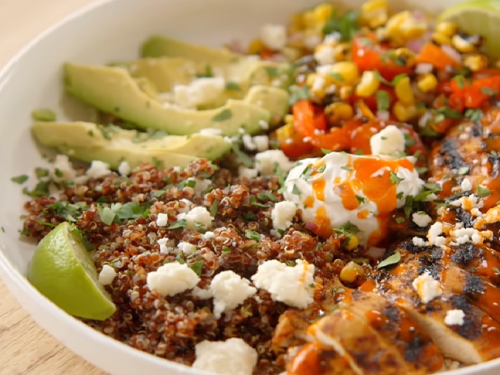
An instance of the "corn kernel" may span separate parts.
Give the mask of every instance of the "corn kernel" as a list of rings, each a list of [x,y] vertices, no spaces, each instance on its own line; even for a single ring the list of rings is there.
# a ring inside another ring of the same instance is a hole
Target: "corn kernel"
[[[328,122],[330,125],[334,125],[340,123],[341,121],[345,121],[351,119],[354,115],[354,111],[352,107],[348,104],[343,102],[336,102],[327,106],[324,111]]]
[[[315,60],[317,61],[319,65],[330,65],[334,63],[335,61],[334,54],[335,56],[335,49],[331,45],[325,44],[320,44],[315,48],[314,55]]]
[[[400,78],[395,87],[395,91],[396,95],[401,103],[407,105],[413,105],[415,102],[415,100],[411,85],[410,78],[406,76],[407,77]]]
[[[335,61],[339,62],[348,60],[351,50],[351,44],[349,43],[340,43],[334,47],[334,57]]]
[[[330,19],[333,12],[333,5],[328,3],[322,3],[324,4],[320,4],[314,8],[313,12],[315,20],[317,24],[322,26],[324,23]]]
[[[421,36],[426,32],[427,28],[427,23],[420,21],[415,18],[411,12],[407,11],[403,11],[392,16],[388,21],[386,25],[387,31],[389,38],[395,42],[403,43],[408,40],[417,38]]]
[[[465,39],[461,36],[457,34],[453,36],[451,40],[452,46],[460,52],[463,53],[469,53],[474,52],[476,48],[475,48],[474,44],[473,44]]]
[[[340,280],[344,282],[351,283],[353,283],[360,276],[364,275],[363,267],[351,261],[343,268],[340,274]]]
[[[399,101],[394,104],[393,112],[396,117],[399,121],[406,122],[412,119],[418,115],[418,111],[416,107],[413,105],[405,105]]]
[[[375,34],[377,41],[381,42],[385,42],[388,41],[389,38],[387,30],[385,27],[380,27],[375,30]]]
[[[416,58],[414,52],[413,52],[407,48],[399,48],[395,50],[395,56],[404,62],[406,67],[412,67],[416,65]]]
[[[425,74],[420,76],[418,79],[417,86],[419,90],[426,93],[427,92],[434,91],[432,90],[436,89],[438,83],[437,79],[435,75],[428,73],[430,74]]]
[[[361,97],[370,97],[376,92],[380,85],[380,81],[376,75],[373,71],[365,71],[362,76],[360,82],[356,88],[356,94]]]
[[[445,34],[438,32],[436,32],[432,34],[432,41],[440,45],[451,45],[451,37]]]
[[[359,240],[358,236],[354,235],[351,235],[348,239],[348,241],[345,246],[346,249],[349,250],[354,250],[359,244]]]
[[[248,48],[248,54],[253,55],[259,54],[263,47],[263,44],[261,40],[259,39],[255,39],[251,41]]]
[[[346,86],[342,86],[339,91],[339,95],[341,100],[347,100],[352,94],[354,90],[355,89],[351,86],[345,85]]]
[[[291,114],[286,114],[284,118],[285,124],[293,124],[294,122],[294,116]]]
[[[483,55],[475,54],[474,55],[470,55],[466,56],[463,60],[463,64],[472,71],[478,71],[487,67],[489,62],[487,57]]]
[[[382,26],[387,22],[388,18],[388,2],[385,0],[370,0],[362,5],[361,12],[360,21],[362,25],[368,26],[371,28],[376,28]]]
[[[292,122],[285,125],[277,129],[276,132],[277,139],[280,143],[292,137],[294,133],[293,116],[292,117]]]
[[[443,21],[445,22],[441,22],[437,25],[436,30],[437,32],[447,36],[451,37],[456,33],[458,28],[456,27],[458,26],[453,23],[448,21]]]
[[[359,74],[357,65],[352,62],[342,61],[344,62],[338,62],[334,64],[331,68],[331,73],[340,75],[343,79],[338,84],[355,84],[359,78]]]
[[[357,110],[359,111],[360,115],[367,118],[371,120],[375,119],[375,115],[373,113],[363,100],[358,100],[356,103]]]
[[[316,22],[314,13],[311,9],[303,14],[303,23],[305,28],[308,29],[314,29],[316,25],[315,26]]]

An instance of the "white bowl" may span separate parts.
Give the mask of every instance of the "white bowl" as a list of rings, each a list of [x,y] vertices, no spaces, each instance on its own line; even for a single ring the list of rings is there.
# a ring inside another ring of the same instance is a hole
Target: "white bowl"
[[[314,5],[319,1],[299,0],[110,0],[98,2],[79,11],[45,32],[33,41],[0,72],[0,158],[2,165],[0,176],[0,224],[6,231],[0,231],[0,275],[13,294],[38,323],[69,348],[90,362],[109,373],[118,375],[155,374],[179,375],[184,374],[198,375],[203,373],[141,352],[101,334],[59,309],[31,286],[24,276],[34,249],[32,245],[20,241],[18,232],[22,224],[19,218],[24,200],[20,186],[9,181],[12,176],[27,173],[44,163],[30,135],[30,113],[33,109],[45,107],[59,109],[62,90],[61,81],[61,64],[66,61],[89,63],[101,63],[137,58],[140,43],[152,34],[163,34],[178,38],[214,46],[236,39],[247,41],[258,34],[260,25],[270,22],[285,23],[292,12]],[[421,9],[435,13],[456,0],[409,0],[405,2],[392,0],[393,8]],[[447,374],[451,375],[495,375],[500,373],[500,359]],[[351,7],[359,6],[363,0],[343,0]]]

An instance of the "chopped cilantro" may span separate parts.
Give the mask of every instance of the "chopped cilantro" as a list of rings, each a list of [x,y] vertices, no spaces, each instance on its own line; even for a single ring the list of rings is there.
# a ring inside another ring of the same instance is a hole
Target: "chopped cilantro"
[[[175,223],[167,228],[168,229],[170,230],[177,229],[185,228],[187,225],[187,220],[185,219],[181,219],[183,220],[180,220]]]
[[[252,167],[253,163],[249,156],[244,152],[240,149],[239,145],[235,142],[233,142],[232,147],[232,151],[237,158],[239,162],[243,165],[247,167]]]
[[[301,193],[299,189],[295,183],[292,188],[292,194],[298,195],[300,198]]]
[[[399,184],[402,180],[403,182],[404,178],[401,178],[397,176],[397,174],[391,171],[390,172],[390,182],[394,184]]]
[[[204,262],[203,258],[192,263],[187,263],[188,267],[192,269],[198,276],[201,276],[203,268],[205,264],[205,260]]]
[[[486,95],[491,96],[497,95],[498,94],[498,90],[493,89],[488,87],[481,87],[481,92]]]
[[[406,219],[402,217],[398,217],[395,219],[396,223],[401,224],[405,222],[406,220]]]
[[[500,275],[500,270],[496,267],[492,268],[492,269],[496,275]]]
[[[390,106],[390,96],[388,92],[384,90],[377,90],[375,94],[377,106],[377,110],[382,112],[388,110]]]
[[[29,176],[27,175],[22,175],[14,177],[13,178],[12,176],[11,181],[16,183],[19,184],[24,184],[29,178]]]
[[[210,208],[210,210],[211,216],[215,218],[218,212],[219,202],[220,201],[215,200],[212,204]]]
[[[222,253],[225,254],[230,254],[232,251],[232,249],[226,246],[223,246],[222,249]]]
[[[491,191],[487,188],[480,185],[478,185],[477,188],[477,195],[482,198],[487,197],[491,195]]]
[[[289,89],[290,92],[289,103],[292,106],[297,102],[301,100],[305,100],[309,99],[310,96],[309,91],[309,87],[306,85],[300,87],[295,85],[292,85]]]
[[[33,191],[29,191],[26,187],[22,190],[24,194],[34,198],[38,198],[42,197],[47,196],[49,195],[50,181],[41,181],[39,182],[38,182]]]
[[[37,167],[36,169],[35,167],[35,174],[38,179],[49,176],[49,170],[44,168]]]
[[[228,90],[237,91],[241,91],[241,87],[235,82],[231,82],[231,81],[226,83],[225,88]]]
[[[467,109],[465,113],[465,117],[469,119],[470,121],[475,122],[479,121],[480,120],[482,116],[482,112],[481,109]]]
[[[322,153],[325,155],[332,153],[332,150],[328,150],[328,149],[321,148]]]
[[[464,80],[464,76],[462,75],[456,75],[453,79],[457,84],[459,88],[459,89],[463,89],[465,84]]]
[[[461,175],[467,175],[469,172],[470,168],[468,167],[461,167],[460,169],[459,167],[458,173]]]
[[[436,110],[437,113],[442,115],[446,118],[457,119],[462,119],[462,114],[458,111],[445,106]],[[438,122],[440,121],[435,121]]]
[[[253,240],[259,242],[261,238],[260,234],[258,232],[248,229],[246,230],[245,231],[245,237],[251,240]]]
[[[377,265],[377,269],[380,269],[389,266],[394,265],[399,263],[401,259],[401,255],[398,250],[397,252],[385,259]]]
[[[360,229],[355,225],[349,222],[345,223],[347,224],[344,224],[338,228],[333,228],[333,230],[336,234],[343,235],[347,237],[349,237],[355,235],[360,232]]]
[[[358,203],[363,204],[361,203],[365,203],[365,198],[361,196],[356,195],[356,200],[357,198]]]
[[[342,166],[341,169],[349,171],[351,171],[354,169],[350,166],[349,166],[345,165],[347,166]]]
[[[360,12],[356,10],[356,11],[345,12],[342,16],[338,15],[335,9],[332,13],[331,17],[324,25],[322,31],[324,35],[330,34],[336,31],[339,32],[343,41],[348,41],[352,40],[358,29],[358,20]]]

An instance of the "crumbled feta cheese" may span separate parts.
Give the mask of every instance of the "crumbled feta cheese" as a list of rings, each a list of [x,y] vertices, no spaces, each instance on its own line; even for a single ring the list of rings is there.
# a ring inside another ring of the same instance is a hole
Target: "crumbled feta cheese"
[[[209,240],[215,238],[215,233],[210,231],[208,231],[202,234],[202,238],[205,240]]]
[[[464,323],[465,314],[463,310],[458,309],[454,310],[448,310],[444,321],[446,325],[457,325],[462,326]]]
[[[316,76],[311,87],[311,91],[316,92],[321,91],[326,83],[326,81],[323,77],[318,75],[319,76]]]
[[[256,149],[258,152],[262,152],[268,150],[269,148],[269,137],[266,135],[259,135],[253,137],[253,141],[256,147]]]
[[[211,290],[207,289],[203,289],[196,286],[196,287],[193,288],[192,293],[193,296],[199,298],[197,299],[204,300],[209,299],[213,297]]]
[[[259,172],[257,169],[249,168],[242,166],[240,166],[239,169],[239,177],[241,178],[245,178],[249,180],[256,178]]]
[[[104,265],[102,269],[99,274],[99,282],[103,285],[110,285],[116,276],[117,274],[114,268],[108,265]]]
[[[167,238],[161,238],[163,239],[159,239],[157,242],[160,247],[160,253],[164,254],[168,254],[174,252],[175,252],[175,241]]]
[[[461,184],[461,189],[464,191],[471,191],[473,187],[473,186],[469,179],[465,178],[464,178]]]
[[[251,151],[256,150],[256,145],[254,142],[253,138],[248,134],[244,134],[242,137],[243,146],[248,150]]]
[[[314,54],[314,58],[318,63],[320,65],[327,65],[335,63],[335,50],[333,46],[327,45],[320,45],[316,50]]]
[[[434,240],[434,245],[437,246],[441,247],[445,245],[446,243],[446,238],[442,236],[436,236]]]
[[[305,261],[299,260],[294,268],[275,260],[265,262],[259,266],[256,274],[252,276],[252,280],[257,288],[265,289],[270,293],[273,300],[283,302],[291,306],[299,308],[306,308],[309,304],[313,302],[314,285],[314,266]]]
[[[276,203],[272,211],[271,215],[273,223],[273,227],[277,230],[285,230],[289,228],[292,224],[292,220],[294,217],[297,210],[296,206],[293,202],[285,201],[280,202]]]
[[[190,201],[184,198],[179,201],[184,203],[184,205],[182,208],[180,205],[177,207],[177,211],[180,213],[185,213],[189,212],[193,203]]]
[[[120,175],[125,176],[129,175],[131,171],[131,168],[127,161],[122,161],[119,166],[118,169],[118,173],[119,171]]]
[[[470,214],[473,216],[478,217],[482,216],[483,214],[478,208],[474,208],[470,210]]]
[[[168,215],[163,213],[159,213],[157,216],[157,218],[156,222],[157,226],[163,227],[167,225],[168,223]]]
[[[280,170],[284,172],[288,172],[292,167],[294,163],[290,161],[286,155],[280,150],[269,150],[263,152],[257,153],[255,157],[256,164],[256,168],[260,173],[262,175],[271,175],[275,173],[278,166]]]
[[[215,342],[203,341],[195,346],[196,354],[196,358],[192,366],[193,368],[221,375],[252,375],[257,362],[258,356],[257,352],[240,338],[231,338],[223,342]]]
[[[442,295],[442,291],[441,284],[436,280],[427,272],[425,272],[414,280],[412,284],[414,289],[416,290],[418,295],[419,295],[420,299],[423,303],[427,303],[438,297]]]
[[[281,234],[276,230],[275,229],[271,229],[270,231],[270,235],[273,237],[277,238],[281,238]]]
[[[328,44],[335,45],[341,41],[342,37],[342,36],[339,32],[335,31],[335,32],[325,35],[323,41],[324,44]]]
[[[188,242],[182,241],[178,244],[178,249],[188,256],[192,254],[196,251],[196,246]]]
[[[214,219],[210,214],[210,212],[204,207],[196,207],[192,209],[187,213],[181,213],[177,215],[177,220],[186,220],[187,222],[186,228],[193,231],[197,231],[200,229],[208,229],[212,226],[212,222]]]
[[[267,121],[263,120],[259,120],[258,124],[259,124],[260,127],[264,130],[269,130],[269,123]]]
[[[429,229],[427,237],[428,237],[429,242],[431,245],[435,244],[435,241],[437,237],[443,233],[443,227],[441,222],[435,222]]]
[[[214,136],[218,136],[222,135],[222,131],[221,129],[213,128],[204,128],[199,131],[200,134],[205,135]]]
[[[213,182],[209,179],[197,178],[192,177],[187,180],[196,182],[193,188],[196,194],[202,193],[208,189],[212,183]]]
[[[311,34],[313,35],[306,35],[306,37],[304,39],[304,44],[307,49],[312,50],[321,43],[321,39],[319,35],[315,34]]]
[[[195,80],[188,85],[177,85],[173,87],[173,91],[175,104],[184,109],[195,109],[201,106],[207,106],[212,104],[218,100],[222,95],[225,89],[225,82],[223,78],[219,77],[203,77]]]
[[[100,178],[105,176],[111,173],[111,171],[108,164],[101,161],[92,161],[92,162],[89,169],[88,169],[86,173],[88,177],[93,178]]]
[[[147,284],[150,290],[155,291],[160,295],[164,297],[167,296],[172,296],[193,288],[197,285],[200,280],[199,276],[186,264],[181,264],[177,262],[164,264],[155,271],[149,272],[147,275]]]
[[[51,177],[54,181],[58,182],[65,181],[73,181],[76,176],[76,172],[73,167],[67,155],[59,154],[55,156],[54,164],[54,168],[51,172]]]
[[[286,27],[282,25],[270,24],[262,26],[260,36],[263,43],[269,49],[274,51],[278,51],[282,49],[286,46],[287,40],[287,32]]]
[[[214,297],[214,316],[218,319],[220,318],[222,313],[232,310],[244,302],[244,300],[256,293],[256,288],[250,286],[250,281],[241,277],[232,271],[223,271],[215,276],[211,282],[210,289]]]
[[[412,218],[413,222],[420,227],[426,227],[432,222],[432,218],[424,212],[415,212],[417,213],[413,213]]]
[[[474,208],[478,208],[478,209],[483,207],[483,203],[479,198],[472,194],[467,197],[462,197],[458,199],[451,202],[449,204],[455,207],[460,207],[464,210],[469,212]]]
[[[370,138],[370,143],[371,151],[373,155],[384,156],[388,156],[395,155],[399,157],[397,153],[401,153],[405,151],[405,140],[403,132],[396,126],[392,125],[389,125]]]
[[[430,244],[421,238],[419,237],[413,237],[412,241],[415,246],[420,247],[424,247],[429,245]]]

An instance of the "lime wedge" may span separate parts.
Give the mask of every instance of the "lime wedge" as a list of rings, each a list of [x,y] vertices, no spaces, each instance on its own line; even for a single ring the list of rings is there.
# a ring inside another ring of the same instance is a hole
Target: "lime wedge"
[[[456,24],[462,30],[469,34],[477,34],[481,35],[485,38],[484,47],[484,51],[490,56],[496,58],[500,58],[500,0],[472,0],[455,5],[448,8],[438,17],[438,21],[450,21]]]
[[[44,295],[63,310],[72,315],[95,320],[104,320],[108,318],[116,311],[116,307],[111,298],[99,281],[95,266],[79,235],[76,227],[70,223],[64,222],[57,226],[44,238],[40,242],[31,261],[28,271],[28,280]]]

